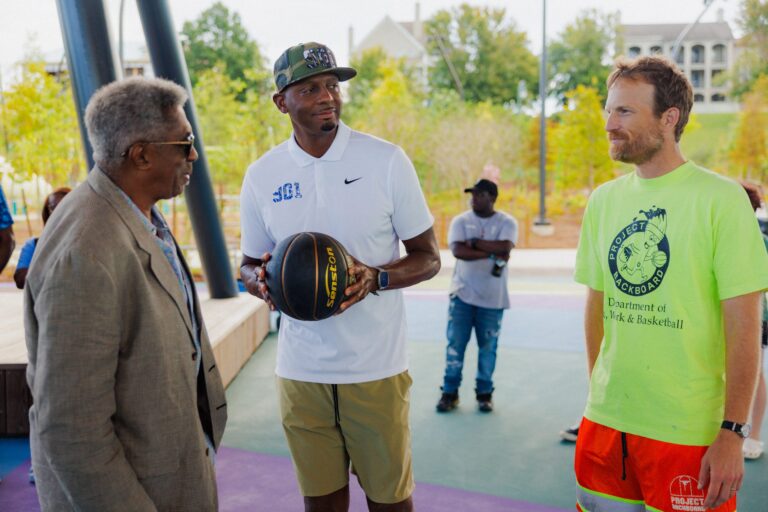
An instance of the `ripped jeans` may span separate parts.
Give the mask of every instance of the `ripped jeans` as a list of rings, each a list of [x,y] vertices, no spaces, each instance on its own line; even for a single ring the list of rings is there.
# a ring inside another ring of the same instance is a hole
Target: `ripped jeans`
[[[493,389],[492,376],[495,368],[498,340],[503,313],[503,309],[492,309],[474,306],[464,302],[456,296],[451,296],[448,315],[447,334],[448,343],[446,358],[446,368],[443,387],[443,393],[453,393],[459,390],[462,379],[462,373],[466,348],[471,337],[473,327],[479,346],[478,366],[476,380],[476,390],[477,394],[492,393]]]

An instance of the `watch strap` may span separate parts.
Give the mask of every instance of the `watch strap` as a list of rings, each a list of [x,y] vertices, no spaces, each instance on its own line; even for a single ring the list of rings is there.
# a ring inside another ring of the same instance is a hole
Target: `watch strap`
[[[726,420],[721,423],[721,429],[729,430],[744,438],[748,437],[750,428],[748,424],[743,424]]]

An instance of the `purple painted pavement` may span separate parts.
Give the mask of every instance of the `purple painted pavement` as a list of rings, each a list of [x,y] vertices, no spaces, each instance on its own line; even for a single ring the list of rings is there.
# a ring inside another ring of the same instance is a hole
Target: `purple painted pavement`
[[[244,450],[222,447],[217,456],[216,470],[219,489],[220,508],[221,512],[251,512],[258,511],[281,512],[295,512],[303,509],[302,502],[289,458],[252,452]],[[421,512],[469,511],[474,512],[564,512],[569,509],[557,508],[490,495],[425,483],[417,483],[414,498],[415,509]],[[11,472],[0,484],[0,509],[4,512],[39,512],[35,489],[27,480],[28,461]],[[351,501],[350,512],[367,512],[364,495],[353,476],[351,482]]]

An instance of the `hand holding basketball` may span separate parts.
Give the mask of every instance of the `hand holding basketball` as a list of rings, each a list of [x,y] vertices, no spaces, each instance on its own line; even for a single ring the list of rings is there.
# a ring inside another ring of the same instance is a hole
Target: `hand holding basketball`
[[[377,277],[377,270],[361,263],[350,256],[353,263],[349,268],[350,280],[350,285],[343,291],[347,299],[340,305],[340,312],[344,311],[356,303],[361,301],[370,293],[377,290],[378,286]]]
[[[265,301],[273,312],[276,308],[270,298],[268,288],[265,280],[266,270],[266,263],[271,259],[271,253],[265,252],[260,259],[248,258],[248,261],[241,266],[240,272],[242,280],[247,292]]]

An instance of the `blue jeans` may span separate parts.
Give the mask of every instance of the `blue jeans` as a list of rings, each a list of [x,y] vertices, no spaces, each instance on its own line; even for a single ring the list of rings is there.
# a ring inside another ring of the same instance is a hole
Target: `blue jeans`
[[[448,343],[446,358],[446,367],[443,388],[443,393],[456,393],[461,385],[465,351],[471,337],[473,327],[479,346],[478,366],[476,380],[476,394],[492,393],[493,389],[492,376],[495,368],[498,340],[503,313],[503,309],[493,309],[474,306],[464,302],[455,296],[451,296],[448,315],[447,334]]]

